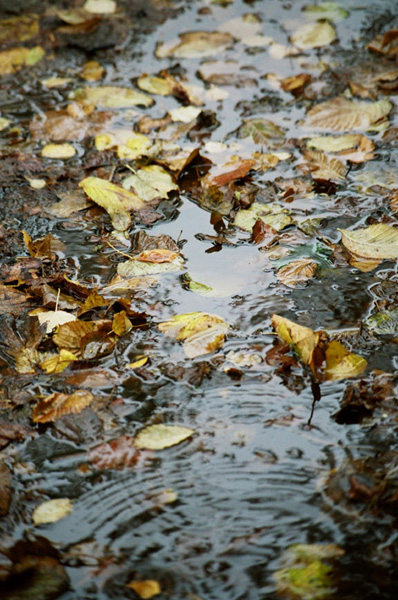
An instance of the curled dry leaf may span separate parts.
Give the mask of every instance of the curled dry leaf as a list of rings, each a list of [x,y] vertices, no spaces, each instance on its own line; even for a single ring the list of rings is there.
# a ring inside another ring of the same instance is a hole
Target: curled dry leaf
[[[366,130],[375,129],[381,123],[385,121],[392,108],[392,104],[388,100],[384,99],[376,102],[371,102],[355,100],[351,100],[341,97],[337,97],[321,103],[315,106],[308,112],[304,123],[306,127],[312,127],[323,130],[338,131],[343,131]]]
[[[367,361],[360,356],[349,352],[339,341],[330,341],[326,350],[326,357],[325,376],[327,380],[338,380],[357,376],[363,373],[367,366]]]
[[[179,41],[176,39],[164,44],[159,44],[156,49],[155,55],[159,58],[164,58],[172,56],[176,58],[200,58],[217,54],[225,49],[233,43],[234,39],[229,33],[200,31],[182,33],[179,36]]]
[[[277,274],[277,278],[286,286],[294,288],[297,284],[305,282],[313,278],[317,268],[317,264],[311,259],[307,259],[303,258],[292,262],[280,269]]]
[[[342,243],[350,252],[358,256],[375,260],[382,259],[394,259],[398,258],[398,228],[382,223],[352,231],[339,229],[342,235]]]
[[[134,591],[138,596],[144,600],[148,600],[161,593],[161,588],[159,583],[155,580],[133,580],[126,584],[126,586]]]
[[[95,397],[89,392],[85,390],[78,390],[72,394],[67,394],[55,392],[42,400],[35,406],[33,413],[33,421],[36,423],[41,423],[52,422],[64,415],[72,413],[78,414],[85,408],[89,406]]]
[[[298,48],[302,50],[317,48],[329,45],[331,43],[336,40],[336,33],[332,25],[326,21],[324,22],[319,22],[306,24],[299,28],[294,35],[291,36],[290,41]]]
[[[289,92],[296,96],[301,94],[304,88],[311,80],[311,75],[306,73],[301,73],[301,74],[286,78],[282,80],[281,85],[282,88],[285,92]]]
[[[151,425],[139,432],[135,439],[134,445],[138,448],[152,450],[161,450],[178,444],[192,436],[196,432],[192,429],[185,427],[173,425],[166,425],[160,424],[158,425]]]
[[[135,194],[126,190],[125,189],[106,180],[101,179],[97,177],[88,177],[81,181],[79,185],[91,199],[107,211],[112,221],[113,226],[118,230],[124,231],[128,228],[131,222],[129,211],[142,209],[145,205],[143,201]]]
[[[71,500],[67,498],[59,498],[44,502],[34,510],[32,518],[35,526],[43,524],[47,524],[56,522],[66,517],[72,512],[73,508]]]

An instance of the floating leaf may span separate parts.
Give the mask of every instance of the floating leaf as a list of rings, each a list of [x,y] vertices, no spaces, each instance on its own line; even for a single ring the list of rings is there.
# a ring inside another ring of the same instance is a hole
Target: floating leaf
[[[222,186],[227,184],[232,181],[245,177],[256,164],[256,160],[252,159],[243,159],[239,160],[231,161],[212,170],[202,179],[202,186],[212,186],[210,185]]]
[[[357,376],[363,373],[367,366],[367,361],[360,356],[349,352],[339,341],[330,341],[326,350],[326,358],[325,375],[327,380],[338,380]]]
[[[76,317],[73,315],[63,310],[59,310],[55,311],[46,311],[38,313],[37,317],[41,325],[46,325],[46,333],[50,333],[58,326],[69,322],[76,321]]]
[[[308,366],[312,366],[314,358],[314,353],[321,339],[321,332],[315,332],[309,328],[301,326],[283,317],[273,314],[271,320],[272,325],[276,333],[283,341],[292,346],[304,364]]]
[[[91,449],[89,455],[91,462],[99,469],[122,469],[126,467],[135,467],[141,454],[135,445],[135,440],[133,437],[124,435],[105,443],[103,443]]]
[[[81,342],[84,337],[97,329],[96,323],[92,321],[77,321],[69,323],[59,326],[57,331],[53,338],[54,343],[60,348],[68,350],[77,355],[79,355],[81,350]]]
[[[144,202],[136,195],[115,184],[97,177],[88,177],[80,182],[79,185],[91,199],[105,209],[111,218],[113,226],[118,230],[122,231],[127,229],[131,223],[130,210],[139,210],[145,206]]]
[[[61,159],[67,159],[72,157],[76,154],[76,150],[72,144],[66,143],[61,144],[48,144],[42,148],[41,155],[46,158]]]
[[[31,66],[35,64],[43,58],[45,54],[44,50],[39,46],[34,48],[18,47],[0,52],[0,76],[3,75],[11,74],[19,70],[25,66]]]
[[[362,137],[365,137],[360,134],[347,134],[343,135],[337,136],[330,135],[315,137],[307,140],[307,147],[326,152],[337,152],[354,149],[359,144]]]
[[[96,61],[89,61],[85,63],[82,71],[80,73],[80,77],[88,81],[99,81],[104,74],[105,70],[101,64]]]
[[[117,3],[113,0],[87,0],[84,5],[83,8],[86,12],[90,13],[99,14],[108,14],[116,12],[117,7]]]
[[[313,179],[320,179],[336,181],[344,179],[347,169],[343,162],[342,162],[336,158],[331,158],[321,151],[304,150],[303,153],[304,158],[306,159],[311,170],[311,175]]]
[[[173,86],[171,82],[165,78],[161,77],[151,76],[146,74],[142,74],[138,79],[137,83],[138,87],[144,91],[149,93],[163,96],[167,96],[172,94],[173,90]]]
[[[291,36],[290,41],[298,48],[302,50],[317,48],[329,45],[331,43],[336,40],[336,33],[332,25],[327,22],[322,22],[318,23],[313,23],[304,25],[297,30],[295,34]]]
[[[143,199],[145,202],[149,202],[157,198],[167,198],[170,191],[176,190],[180,189],[174,181],[171,175],[159,165],[150,165],[140,169],[130,176],[123,180],[123,187],[126,189],[133,188],[139,197]]]
[[[134,445],[138,448],[152,450],[161,450],[178,444],[192,436],[195,432],[190,428],[173,425],[166,425],[161,424],[157,425],[151,425],[139,432],[135,439]]]
[[[377,335],[398,335],[398,309],[390,308],[388,310],[380,311],[372,315],[366,319],[365,324],[367,329],[373,333]]]
[[[126,584],[126,586],[134,591],[138,596],[144,600],[148,600],[153,597],[161,593],[161,588],[159,584],[156,580],[133,580]]]
[[[237,133],[238,137],[241,138],[251,137],[255,143],[265,145],[266,147],[280,144],[285,139],[285,131],[269,120],[260,118],[250,118],[243,121],[242,125],[238,128]]]
[[[155,101],[149,96],[136,90],[130,88],[111,86],[99,86],[97,87],[86,87],[83,89],[75,92],[75,99],[79,100],[83,100],[88,103],[92,103],[96,106],[100,106],[108,108],[126,108],[134,106],[139,106],[150,107]]]
[[[48,374],[59,373],[63,371],[72,362],[79,359],[71,352],[67,350],[61,348],[59,355],[47,358],[40,363],[40,367]]]
[[[225,339],[225,334],[229,327],[227,323],[219,316],[201,312],[193,312],[174,316],[170,319],[157,325],[161,332],[170,337],[180,341],[184,341],[184,349],[188,357],[192,358],[213,352],[221,347]]]
[[[303,258],[292,262],[277,271],[277,278],[286,286],[294,288],[297,284],[308,281],[314,277],[318,265],[311,259],[307,259]]]
[[[43,524],[47,524],[56,522],[66,517],[72,512],[73,508],[71,500],[67,498],[59,498],[44,502],[35,509],[32,517],[34,525],[37,526]]]
[[[352,100],[342,97],[337,97],[321,103],[313,107],[307,114],[305,121],[305,127],[312,127],[323,130],[338,131],[368,130],[377,128],[386,118],[392,108],[392,104],[386,99],[371,103],[366,101]]]
[[[383,223],[352,231],[339,229],[342,234],[342,243],[350,252],[361,257],[373,259],[394,259],[398,258],[398,228]]]
[[[194,358],[211,353],[221,348],[225,340],[225,333],[228,331],[229,327],[226,323],[221,323],[212,326],[191,336],[185,340],[183,345],[185,353],[188,358]]]
[[[148,362],[149,358],[148,356],[142,355],[143,356],[138,356],[135,361],[128,364],[126,368],[135,369],[142,367]]]
[[[114,316],[112,324],[112,330],[117,336],[121,337],[127,333],[131,330],[133,326],[125,311],[121,311]]]
[[[176,122],[189,123],[198,117],[201,112],[201,108],[196,107],[192,106],[186,106],[174,109],[169,111],[170,116],[172,121]]]
[[[167,257],[170,258],[172,254],[174,257],[170,260],[165,260],[161,262],[157,261],[151,261],[143,260],[139,258],[140,255],[122,263],[118,263],[117,270],[118,275],[128,279],[131,278],[151,275],[155,275],[168,272],[178,271],[183,268],[184,262],[182,257],[174,253],[170,253],[170,251],[162,251],[163,258],[166,258],[164,253],[167,252]]]
[[[221,52],[233,43],[233,38],[230,34],[220,32],[196,31],[179,34],[180,42],[176,39],[164,44],[159,44],[156,49],[155,55],[159,58],[164,58],[172,56],[176,58],[199,58],[216,54]]]
[[[129,137],[123,144],[119,144],[117,148],[117,153],[118,157],[127,160],[134,160],[142,156],[147,156],[152,145],[151,140],[146,136],[139,133],[131,134],[131,132]]]
[[[84,390],[78,390],[72,394],[67,394],[55,392],[40,401],[35,407],[33,413],[33,421],[37,423],[44,423],[54,421],[60,417],[67,414],[73,413],[77,414],[90,405],[94,398],[94,397],[91,393]]]
[[[289,215],[287,210],[276,204],[263,204],[256,202],[254,202],[249,209],[239,211],[236,216],[233,222],[234,225],[247,231],[251,232],[257,220],[259,219],[277,231],[279,231],[291,224],[293,221]]]
[[[335,22],[345,19],[349,13],[341,4],[334,2],[327,1],[320,4],[312,5],[308,5],[303,8],[303,11],[308,18],[319,20],[323,20],[323,19]]]

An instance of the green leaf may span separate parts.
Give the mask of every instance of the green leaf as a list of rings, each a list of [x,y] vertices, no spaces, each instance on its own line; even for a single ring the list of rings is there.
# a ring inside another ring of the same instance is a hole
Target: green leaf
[[[398,228],[382,223],[369,226],[369,227],[352,231],[339,229],[342,234],[342,244],[352,253],[363,258],[378,259],[393,259],[398,258]]]
[[[161,450],[178,444],[192,436],[195,433],[194,430],[186,427],[171,425],[160,425],[151,425],[142,430],[135,438],[134,445],[138,448],[152,450]]]
[[[398,335],[398,309],[391,308],[384,311],[377,312],[366,319],[365,324],[366,328],[371,332],[377,335]]]

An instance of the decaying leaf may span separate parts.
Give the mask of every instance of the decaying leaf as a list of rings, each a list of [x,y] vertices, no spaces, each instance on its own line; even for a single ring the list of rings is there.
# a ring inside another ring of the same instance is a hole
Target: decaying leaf
[[[193,312],[174,316],[170,319],[157,325],[161,332],[168,336],[184,343],[184,349],[188,357],[192,358],[213,352],[218,349],[223,345],[225,338],[225,334],[229,328],[228,324],[220,317],[206,313],[200,312]]]
[[[207,186],[215,185],[220,187],[238,179],[244,178],[256,164],[256,160],[250,159],[240,159],[242,160],[231,161],[210,171],[202,180],[202,185]]]
[[[17,42],[24,42],[36,36],[39,32],[39,19],[37,14],[25,14],[18,16],[0,20],[0,44],[8,44]]]
[[[176,253],[166,250],[146,251],[135,257],[127,261],[118,264],[117,269],[118,275],[127,279],[151,275],[156,275],[168,272],[179,271],[183,268],[184,262],[183,258]],[[151,260],[151,253],[154,259],[155,260]]]
[[[103,77],[105,70],[103,66],[97,61],[88,61],[84,66],[82,71],[80,73],[80,77],[88,81],[99,81]]]
[[[138,596],[144,600],[148,600],[161,593],[161,588],[159,583],[155,580],[133,580],[126,584],[126,586],[134,591]]]
[[[132,175],[123,180],[123,188],[128,189],[133,188],[137,195],[146,202],[150,202],[156,198],[167,198],[170,191],[176,190],[180,189],[174,181],[172,176],[164,169],[158,165],[150,165],[141,168]]]
[[[252,137],[253,141],[258,144],[261,144],[266,147],[272,147],[280,145],[283,141],[285,137],[285,133],[283,129],[276,125],[272,121],[262,118],[250,118],[243,121],[242,125],[238,128],[237,133],[238,137],[241,138]]]
[[[178,444],[192,436],[195,433],[194,430],[189,428],[175,425],[166,425],[161,424],[157,425],[151,425],[140,431],[137,435],[134,443],[135,447],[142,449],[155,450],[161,450]]]
[[[313,278],[317,268],[317,264],[311,259],[307,259],[303,258],[292,262],[278,270],[277,277],[284,285],[294,288],[297,284],[305,282]]]
[[[71,352],[65,349],[61,349],[59,354],[51,357],[47,358],[40,363],[40,366],[47,374],[58,373],[62,372],[64,369],[68,367],[71,362],[78,360],[78,358]]]
[[[59,326],[53,338],[54,343],[60,348],[66,349],[79,356],[81,351],[81,344],[84,337],[97,329],[98,325],[92,321],[76,321],[68,323]]]
[[[69,322],[76,321],[76,317],[73,315],[63,310],[59,310],[55,311],[46,311],[38,313],[37,315],[40,325],[46,325],[46,333],[50,333],[58,326]]]
[[[300,27],[290,39],[293,44],[298,48],[302,50],[317,48],[329,45],[331,43],[336,39],[336,33],[332,25],[326,21],[324,22],[319,22],[307,24]]]
[[[60,417],[67,414],[73,413],[77,414],[90,405],[94,398],[93,395],[85,390],[78,390],[72,394],[67,394],[55,392],[40,401],[35,407],[33,413],[33,421],[37,423],[44,423],[54,421]]]
[[[233,38],[229,33],[200,31],[195,31],[179,34],[180,41],[176,39],[167,43],[158,45],[155,53],[158,58],[164,58],[172,56],[176,58],[199,58],[217,54],[225,49],[233,43]]]
[[[387,116],[392,109],[392,105],[389,101],[385,99],[375,102],[371,102],[356,100],[352,100],[342,97],[337,97],[321,103],[313,107],[307,114],[305,121],[305,126],[327,131],[348,131],[377,129],[380,124],[385,122]]]
[[[365,324],[366,328],[372,333],[379,335],[394,335],[394,336],[398,334],[398,309],[394,308],[390,308],[386,310],[380,311],[373,314],[366,319]]]
[[[344,179],[347,169],[343,162],[342,162],[336,158],[330,158],[325,153],[315,150],[304,150],[303,153],[304,158],[308,161],[308,165],[311,171],[311,176],[315,179],[320,179],[336,181]]]
[[[131,223],[130,210],[139,210],[145,206],[144,202],[136,195],[115,184],[97,177],[88,177],[80,182],[79,185],[91,199],[105,209],[111,218],[113,226],[118,230],[122,231],[127,229]]]
[[[152,105],[154,101],[151,97],[146,94],[130,88],[111,86],[99,86],[97,87],[86,87],[75,92],[75,99],[81,101],[104,107],[113,109],[126,108],[134,106],[141,106],[148,107]]]
[[[394,259],[398,258],[398,228],[382,223],[355,230],[339,230],[342,234],[342,243],[350,252],[361,257],[377,260],[380,259]]]
[[[125,435],[114,439],[109,442],[103,443],[91,449],[89,456],[94,466],[100,469],[121,469],[136,466],[140,456],[140,452],[135,445],[135,438]]]
[[[33,48],[21,47],[17,47],[0,52],[0,76],[11,74],[26,66],[31,66],[35,64],[43,58],[46,52],[39,46]]]
[[[67,498],[59,498],[47,501],[38,506],[34,511],[32,517],[34,525],[37,526],[43,524],[47,524],[56,522],[66,517],[72,512],[73,508],[71,500]]]
[[[331,341],[326,350],[326,358],[325,375],[327,380],[338,380],[357,376],[363,373],[367,366],[367,361],[360,356],[349,352],[339,341]]]
[[[275,203],[269,204],[263,204],[256,202],[254,202],[249,209],[241,210],[238,212],[233,222],[234,225],[247,231],[251,232],[257,220],[259,219],[277,231],[279,231],[290,225],[293,221],[286,209]]]

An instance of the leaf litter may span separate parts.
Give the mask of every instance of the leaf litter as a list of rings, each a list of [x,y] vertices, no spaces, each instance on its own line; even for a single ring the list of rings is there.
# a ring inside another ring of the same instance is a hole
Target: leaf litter
[[[307,431],[316,420],[315,404],[336,384],[342,392],[335,425],[368,420],[389,446],[383,422],[395,418],[392,398],[397,334],[396,231],[396,80],[397,28],[389,19],[373,23],[352,49],[346,35],[354,16],[337,2],[301,3],[293,20],[278,18],[278,29],[262,6],[245,3],[245,13],[238,17],[233,2],[196,2],[180,11],[198,9],[202,22],[191,31],[184,30],[170,3],[149,1],[150,11],[111,0],[90,0],[69,8],[37,6],[37,14],[8,15],[0,20],[0,71],[4,95],[0,118],[5,202],[0,237],[2,253],[0,366],[3,378],[0,399],[2,416],[24,423],[15,435],[5,428],[6,460],[0,471],[0,513],[15,518],[15,504],[36,501],[43,493],[36,488],[31,496],[11,482],[45,473],[17,456],[31,427],[36,438],[69,439],[88,462],[77,469],[79,476],[100,470],[140,469],[150,487],[149,469],[176,459],[158,451],[172,447],[180,463],[196,454],[219,453],[208,440],[236,427],[228,414],[219,419],[212,391],[220,389],[224,403],[239,389],[236,415],[251,400],[251,382],[259,385],[271,411],[274,375],[299,414],[305,399],[297,397],[310,388],[314,401]],[[273,588],[284,598],[328,597],[339,578],[341,548],[319,544],[294,546],[281,535],[281,568],[275,572]],[[351,458],[327,475],[324,494],[343,506],[354,500],[389,514],[395,502],[393,477],[387,477],[385,488],[362,462]],[[157,572],[138,569],[127,573],[122,584],[142,598],[174,591]],[[154,27],[172,14],[176,25],[150,40],[150,52],[122,66],[140,28]],[[36,508],[33,524],[50,526],[73,511],[67,497],[52,509]],[[209,399],[206,427],[196,424],[196,387]],[[273,422],[295,427],[296,421],[282,412]],[[387,452],[377,465],[379,472],[392,470]],[[169,503],[188,501],[184,485]],[[251,436],[256,439],[255,425],[263,419],[256,407]],[[121,35],[126,25],[134,32],[131,40]],[[157,394],[163,385],[167,391],[164,403]],[[196,435],[198,444],[181,444]],[[232,443],[238,457],[242,446]],[[163,510],[167,500],[151,510]],[[64,61],[70,47],[70,65]]]

